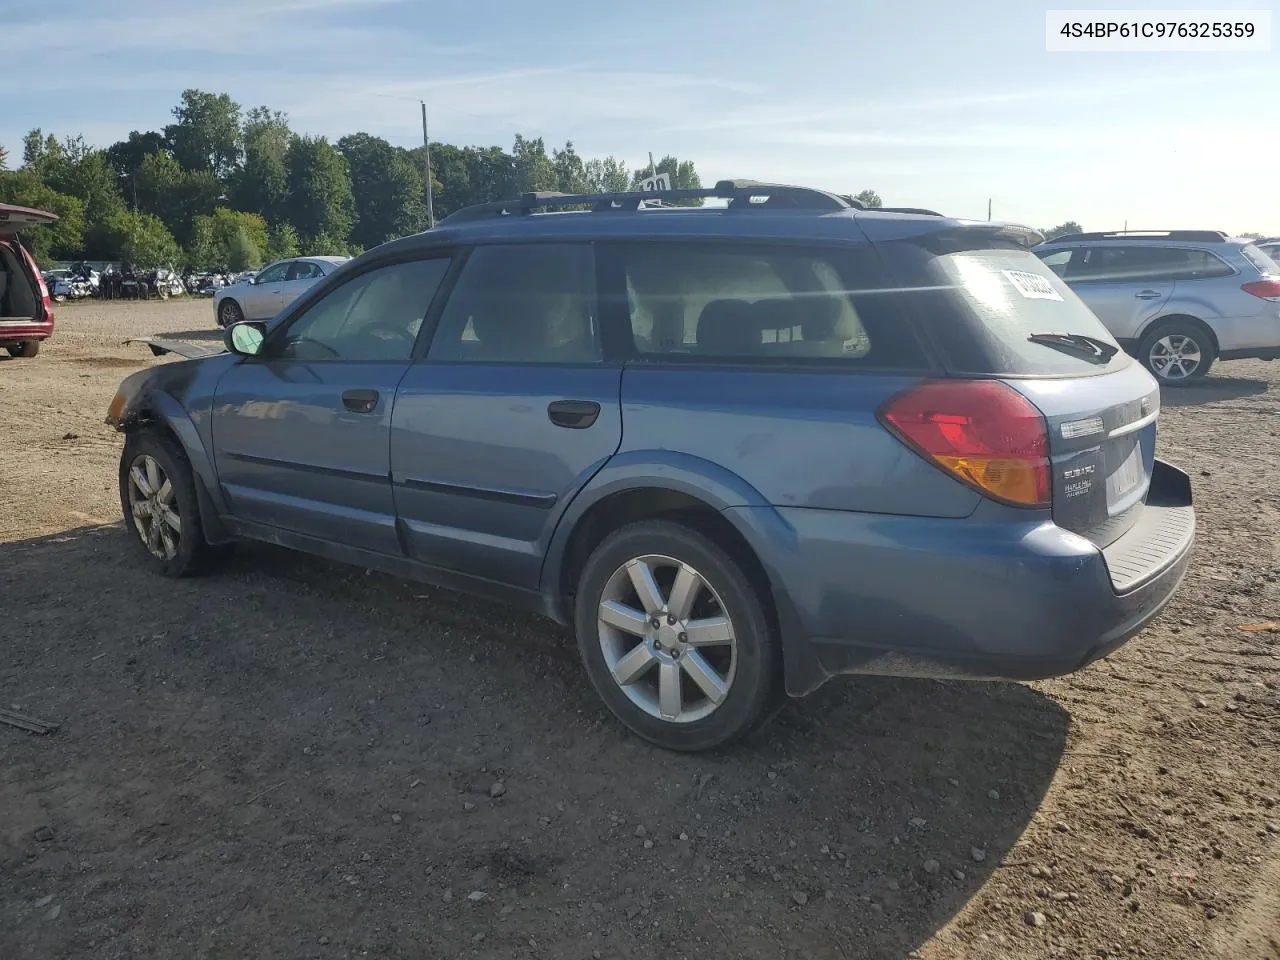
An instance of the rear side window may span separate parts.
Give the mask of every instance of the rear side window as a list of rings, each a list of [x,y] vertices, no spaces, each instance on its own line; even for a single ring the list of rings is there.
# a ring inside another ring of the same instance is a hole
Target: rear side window
[[[863,368],[919,370],[927,366],[923,352],[887,287],[887,281],[873,249],[770,247],[716,243],[633,243],[615,247],[622,260],[631,330],[637,355],[662,360],[690,359],[785,363],[828,362]]]
[[[1263,274],[1274,275],[1280,272],[1280,265],[1276,262],[1275,257],[1280,255],[1280,246],[1272,245],[1265,247],[1259,247],[1252,244],[1247,244],[1241,248],[1241,254],[1256,268]]]
[[[490,363],[589,363],[601,360],[595,317],[595,278],[592,248],[587,244],[526,244],[482,246],[472,249],[444,309],[428,353],[428,361]]]
[[[899,274],[900,299],[907,301],[929,330],[950,372],[965,375],[1032,376],[1086,375],[1116,369],[1130,362],[1101,322],[1051,268],[1025,249],[1000,247],[958,250],[936,254],[908,241],[882,245],[881,249]],[[1088,347],[1055,346],[1029,339],[1046,333],[1085,337],[1117,349],[1108,359],[1090,356]]]
[[[1210,251],[1185,248],[1149,246],[1099,246],[1080,248],[1072,259],[1066,273],[1067,279],[1073,282],[1105,282],[1122,283],[1165,282],[1179,280],[1208,279],[1232,275],[1234,270]]]

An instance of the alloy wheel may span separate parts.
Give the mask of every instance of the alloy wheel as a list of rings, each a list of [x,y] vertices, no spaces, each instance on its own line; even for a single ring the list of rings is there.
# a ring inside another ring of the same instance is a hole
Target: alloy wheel
[[[1170,334],[1157,340],[1153,343],[1149,353],[1150,366],[1157,376],[1165,380],[1181,380],[1191,376],[1198,370],[1202,362],[1202,354],[1200,346],[1193,338],[1179,334]]]
[[[130,511],[135,529],[146,548],[159,560],[170,560],[177,556],[181,540],[181,520],[172,482],[159,462],[149,454],[139,454],[129,467],[127,487]]]
[[[733,685],[737,662],[737,642],[733,624],[713,586],[693,566],[668,556],[647,555],[631,559],[616,569],[604,586],[598,608],[598,633],[605,664],[615,682],[631,701],[651,716],[668,722],[689,723],[710,716],[724,701]]]

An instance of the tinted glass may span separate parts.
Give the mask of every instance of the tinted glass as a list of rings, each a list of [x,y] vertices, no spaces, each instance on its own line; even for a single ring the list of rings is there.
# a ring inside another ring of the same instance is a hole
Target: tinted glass
[[[1159,282],[1181,279],[1204,279],[1230,275],[1234,272],[1220,258],[1205,250],[1174,247],[1142,246],[1100,246],[1081,248],[1071,263],[1066,277],[1074,282],[1111,282],[1126,283]]]
[[[639,243],[619,246],[626,281],[631,330],[638,355],[664,359],[707,358],[754,361],[839,361],[862,367],[922,369],[926,364],[922,350],[886,288],[887,282],[873,249],[765,247],[704,243]]]
[[[1261,247],[1249,244],[1241,248],[1242,255],[1256,268],[1262,273],[1272,275],[1280,273],[1280,267],[1275,258],[1280,255],[1280,245],[1266,245]]]
[[[1065,275],[1073,250],[1069,249],[1060,249],[1037,254],[1043,263],[1051,269],[1060,277]]]
[[[1062,376],[1083,375],[1114,369],[1131,362],[1119,349],[1105,364],[1082,354],[1087,348],[1074,353],[1028,339],[1034,334],[1080,334],[1116,347],[1113,337],[1092,312],[1053,271],[1027,250],[1002,247],[962,250],[937,255],[910,242],[883,244],[881,249],[900,277],[898,297],[927,325],[949,368],[957,374]]]
[[[317,264],[307,261],[299,261],[291,264],[288,274],[287,279],[291,280],[300,279],[315,279],[323,276],[323,271]]]
[[[315,361],[408,361],[423,319],[450,263],[444,258],[392,264],[363,273],[340,285],[304,311],[284,331],[277,355],[287,358]]]
[[[428,360],[485,363],[588,363],[601,359],[594,307],[595,274],[591,246],[584,244],[536,244],[480,246],[471,252],[446,305],[428,353]]]
[[[285,279],[290,263],[286,262],[273,265],[259,273],[255,279],[256,283],[269,283],[281,281]]]

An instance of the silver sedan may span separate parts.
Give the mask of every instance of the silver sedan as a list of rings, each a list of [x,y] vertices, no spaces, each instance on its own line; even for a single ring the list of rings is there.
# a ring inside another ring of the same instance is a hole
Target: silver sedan
[[[264,268],[255,277],[239,281],[217,290],[214,297],[214,311],[217,324],[224,327],[241,320],[269,320],[312,285],[331,273],[350,258],[342,257],[318,256],[295,258],[276,262]]]

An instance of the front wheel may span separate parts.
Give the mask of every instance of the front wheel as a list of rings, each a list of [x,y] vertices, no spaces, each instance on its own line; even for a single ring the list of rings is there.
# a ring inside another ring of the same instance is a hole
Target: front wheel
[[[226,548],[209,544],[203,534],[194,479],[186,456],[172,440],[158,434],[146,431],[128,435],[120,462],[119,485],[123,516],[131,540],[159,573],[169,577],[189,576],[211,568],[226,555]]]
[[[242,321],[244,318],[243,312],[236,301],[228,298],[223,300],[219,305],[217,314],[219,323],[222,327],[229,327],[233,324]]]
[[[1159,325],[1145,335],[1139,344],[1138,357],[1162,385],[1181,386],[1205,376],[1217,357],[1212,338],[1205,329],[1196,323],[1187,321],[1171,321]]]
[[[647,521],[626,526],[607,537],[589,556],[579,580],[574,621],[580,652],[591,683],[613,713],[636,734],[666,749],[692,752],[723,746],[748,734],[768,718],[779,694],[778,641],[756,590],[739,564],[709,538],[683,525],[665,521]]]

